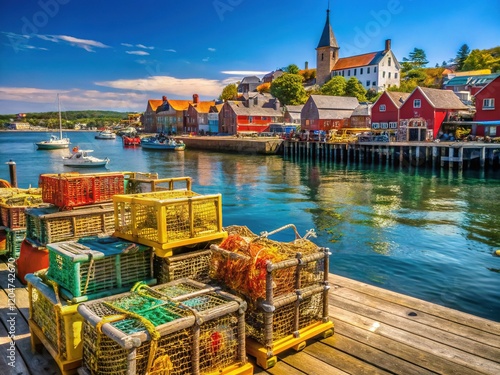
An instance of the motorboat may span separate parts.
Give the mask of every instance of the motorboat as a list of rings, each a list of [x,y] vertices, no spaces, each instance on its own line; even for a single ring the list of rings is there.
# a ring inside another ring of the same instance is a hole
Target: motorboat
[[[122,137],[123,145],[126,146],[140,146],[141,144],[141,138],[138,136],[129,136],[123,135]]]
[[[95,139],[99,139],[110,140],[116,139],[116,134],[113,132],[109,130],[104,130],[95,135]]]
[[[182,140],[178,141],[173,138],[160,135],[155,136],[142,138],[141,143],[142,148],[147,149],[169,150],[172,151],[184,151],[186,146]]]
[[[85,168],[90,167],[103,167],[107,165],[111,161],[107,158],[102,159],[89,155],[94,150],[80,150],[75,148],[70,156],[63,157],[63,165],[73,167],[81,167]]]
[[[58,102],[59,124],[59,138],[55,135],[51,135],[50,139],[42,141],[35,143],[38,149],[45,150],[49,150],[69,148],[70,140],[69,138],[63,138],[62,130],[61,109],[60,111],[59,95],[57,96]]]

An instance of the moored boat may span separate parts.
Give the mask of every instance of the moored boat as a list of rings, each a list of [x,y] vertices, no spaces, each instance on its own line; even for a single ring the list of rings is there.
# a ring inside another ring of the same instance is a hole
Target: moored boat
[[[49,150],[69,148],[70,140],[69,138],[63,138],[62,131],[62,123],[60,106],[59,99],[59,95],[57,96],[58,102],[58,106],[59,128],[59,138],[55,135],[51,135],[50,139],[42,141],[35,143],[38,149],[45,150]]]
[[[63,165],[67,166],[76,167],[81,167],[85,168],[90,167],[102,167],[106,166],[109,162],[109,158],[99,158],[89,155],[94,150],[82,150],[74,149],[74,152],[69,156],[63,158]]]
[[[123,144],[125,146],[140,146],[141,144],[141,138],[138,136],[124,136],[126,135],[122,136]]]
[[[99,139],[110,140],[116,139],[116,134],[109,130],[101,130],[96,136],[95,134],[95,139]]]
[[[155,136],[142,138],[141,143],[142,148],[147,149],[154,149],[174,151],[184,151],[186,146],[184,142],[176,140],[173,138],[160,135]]]

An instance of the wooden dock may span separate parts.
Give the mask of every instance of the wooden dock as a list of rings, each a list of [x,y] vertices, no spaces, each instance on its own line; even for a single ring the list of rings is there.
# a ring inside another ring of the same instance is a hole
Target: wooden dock
[[[275,366],[265,370],[255,366],[254,374],[292,375],[303,374],[400,374],[404,375],[419,374],[500,374],[500,323],[494,322],[362,283],[343,277],[330,274],[329,279],[331,287],[329,299],[330,314],[335,327],[335,335],[325,339],[311,339],[302,351],[296,352],[292,349],[278,355],[279,360]],[[2,288],[0,302],[0,373],[7,375],[53,375],[61,374],[55,362],[45,349],[40,353],[32,353],[28,323],[28,293],[26,287],[13,277],[6,259],[0,258],[0,284]],[[10,337],[15,333],[15,348],[11,348]],[[8,366],[10,361],[15,367]]]

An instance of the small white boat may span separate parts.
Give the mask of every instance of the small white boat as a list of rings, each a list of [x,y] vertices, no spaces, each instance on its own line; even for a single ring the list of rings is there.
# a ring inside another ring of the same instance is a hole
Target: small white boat
[[[59,126],[59,138],[52,134],[49,140],[41,141],[36,143],[37,148],[43,150],[49,150],[69,148],[70,140],[69,138],[63,138],[62,129],[61,111],[60,108],[59,95],[57,95],[58,102]]]
[[[109,130],[102,130],[104,131],[100,131],[96,136],[95,134],[95,139],[104,139],[106,140],[111,139],[116,139],[116,134],[113,132]]]
[[[63,165],[67,166],[76,167],[81,167],[85,168],[90,167],[103,167],[107,165],[111,161],[107,158],[103,159],[88,155],[94,151],[92,150],[76,150],[69,156],[63,158]]]

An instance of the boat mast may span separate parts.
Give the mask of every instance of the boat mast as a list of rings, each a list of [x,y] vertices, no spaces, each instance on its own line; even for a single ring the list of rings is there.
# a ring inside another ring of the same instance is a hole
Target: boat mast
[[[61,114],[60,105],[59,94],[57,94],[58,106],[59,126],[60,124],[60,137],[61,141],[63,139],[62,132],[62,123]]]

